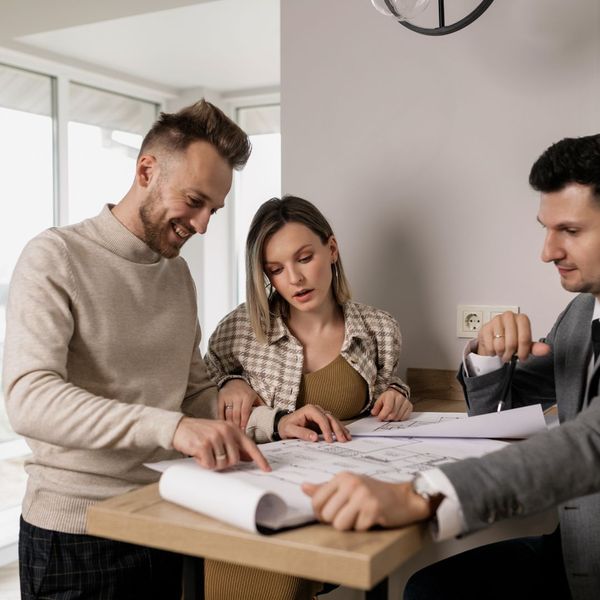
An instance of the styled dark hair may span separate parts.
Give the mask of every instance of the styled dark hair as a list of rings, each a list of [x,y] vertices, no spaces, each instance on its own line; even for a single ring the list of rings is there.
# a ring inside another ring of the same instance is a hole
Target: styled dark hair
[[[550,146],[537,160],[532,167],[529,177],[529,184],[537,191],[548,193],[559,191],[567,185],[573,183],[590,186],[595,197],[600,201],[600,134],[576,138],[566,138]]]
[[[269,239],[287,223],[299,223],[305,226],[318,236],[323,245],[334,235],[329,222],[314,204],[302,198],[287,195],[282,198],[272,198],[261,205],[252,220],[246,242],[246,304],[252,328],[259,342],[265,342],[271,326],[271,314],[287,316],[289,306],[277,293],[268,294],[266,288],[270,287],[269,281],[264,271],[264,247]],[[332,289],[334,300],[341,306],[351,298],[350,289],[338,249],[338,257],[336,262],[332,264]]]
[[[151,149],[160,148],[168,152],[184,152],[193,141],[205,140],[213,145],[221,157],[227,161],[232,168],[240,169],[247,163],[251,150],[251,145],[248,137],[244,131],[218,108],[205,100],[201,100],[175,113],[161,113],[158,120],[154,124],[143,140],[140,151],[140,155],[148,153]]]

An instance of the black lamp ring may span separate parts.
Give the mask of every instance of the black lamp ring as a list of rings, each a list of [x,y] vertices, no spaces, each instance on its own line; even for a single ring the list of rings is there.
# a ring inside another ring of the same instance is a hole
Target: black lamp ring
[[[403,26],[415,32],[426,35],[437,36],[446,35],[460,30],[472,23],[484,13],[489,7],[494,0],[482,0],[478,6],[471,12],[463,18],[456,22],[450,25],[445,25],[445,13],[444,0],[438,0],[439,26],[434,28],[427,28],[414,25],[406,21],[397,21]],[[395,10],[390,0],[383,0],[390,13],[397,17],[399,16]]]

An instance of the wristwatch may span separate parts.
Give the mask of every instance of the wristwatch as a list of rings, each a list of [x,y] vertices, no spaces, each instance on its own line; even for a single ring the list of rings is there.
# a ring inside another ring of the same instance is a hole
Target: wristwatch
[[[279,441],[282,439],[279,433],[278,429],[279,423],[282,418],[290,413],[290,411],[278,410],[274,418],[273,425],[273,431],[271,437],[272,441]]]
[[[445,496],[440,491],[430,484],[428,480],[419,474],[418,473],[412,481],[412,491],[417,494],[427,501],[430,508],[431,516],[434,517],[437,509]]]

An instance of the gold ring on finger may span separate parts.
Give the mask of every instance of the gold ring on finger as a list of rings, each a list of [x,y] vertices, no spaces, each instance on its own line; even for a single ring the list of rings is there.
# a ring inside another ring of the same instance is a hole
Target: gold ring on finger
[[[505,337],[504,334],[494,334],[494,338],[497,339]]]

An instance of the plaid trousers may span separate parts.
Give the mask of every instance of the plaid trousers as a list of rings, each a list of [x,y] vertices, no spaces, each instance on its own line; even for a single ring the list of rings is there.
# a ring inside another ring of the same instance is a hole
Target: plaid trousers
[[[20,518],[19,559],[21,594],[22,600],[164,600],[181,600],[181,557],[177,554],[86,535],[70,534],[43,529],[29,524]]]

